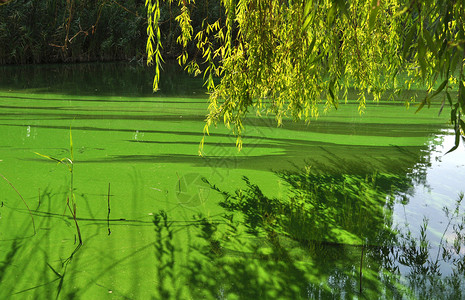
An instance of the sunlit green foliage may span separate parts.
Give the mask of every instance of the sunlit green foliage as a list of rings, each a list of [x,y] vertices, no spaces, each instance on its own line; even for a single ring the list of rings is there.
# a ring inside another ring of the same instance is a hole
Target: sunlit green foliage
[[[341,98],[346,99],[349,88],[354,88],[358,91],[359,111],[365,108],[367,97],[377,100],[387,91],[390,97],[398,91],[409,89],[418,83],[427,87],[428,95],[419,102],[418,109],[430,104],[432,99],[442,91],[442,103],[451,107],[451,121],[455,126],[457,146],[465,125],[461,118],[465,110],[465,79],[463,69],[465,42],[464,26],[465,8],[463,1],[369,0],[350,1],[333,0],[293,1],[268,0],[221,0],[224,13],[216,22],[203,22],[201,29],[194,31],[189,16],[196,8],[193,1],[177,1],[181,12],[177,18],[181,32],[177,42],[185,48],[190,44],[195,44],[199,54],[189,58],[185,50],[179,57],[178,61],[194,74],[203,74],[210,93],[208,112],[204,133],[208,134],[210,125],[216,125],[220,120],[238,136],[237,145],[241,148],[241,135],[244,129],[243,120],[249,111],[253,111],[258,115],[273,114],[279,126],[286,117],[308,121],[318,116],[323,103],[325,110],[338,107]],[[160,0],[147,0],[148,15],[154,19],[149,24],[147,49],[150,63],[154,62],[158,70],[161,61],[158,17]],[[212,75],[221,76],[221,82],[216,86]],[[159,78],[158,71],[153,85],[156,90]],[[199,56],[205,65],[197,63]]]

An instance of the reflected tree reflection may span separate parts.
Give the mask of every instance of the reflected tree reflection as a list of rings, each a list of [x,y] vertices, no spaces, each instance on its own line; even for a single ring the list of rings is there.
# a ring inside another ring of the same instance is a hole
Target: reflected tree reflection
[[[432,251],[433,247],[426,234],[428,220],[424,220],[419,241],[414,237],[408,227],[400,229],[392,224],[392,207],[399,194],[405,194],[411,183],[407,178],[383,174],[375,174],[364,177],[356,175],[327,176],[312,174],[310,167],[295,171],[284,171],[276,174],[289,185],[290,193],[287,199],[268,198],[249,178],[244,178],[245,187],[229,193],[210,183],[211,187],[223,195],[225,199],[219,204],[232,213],[224,216],[224,222],[215,223],[203,216],[198,217],[198,237],[205,242],[192,248],[189,269],[189,288],[192,293],[203,291],[197,296],[225,299],[232,295],[239,297],[266,297],[321,298],[342,295],[349,298],[354,296],[398,298],[413,297],[461,298],[464,281],[464,234],[465,218],[460,210],[461,194],[453,211],[443,209],[450,221],[448,227],[453,228],[453,240],[444,239],[441,243],[439,252]],[[446,275],[442,269],[450,269]]]

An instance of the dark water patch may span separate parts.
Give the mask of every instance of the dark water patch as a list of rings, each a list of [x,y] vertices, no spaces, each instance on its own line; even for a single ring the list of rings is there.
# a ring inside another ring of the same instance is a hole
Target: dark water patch
[[[196,101],[192,100],[188,101],[181,100],[162,100],[158,98],[145,98],[143,101],[139,98],[133,98],[127,97],[119,99],[103,99],[81,98],[51,98],[37,97],[17,96],[13,96],[9,95],[0,95],[0,98],[9,99],[27,100],[46,101],[72,102],[91,102],[114,103],[149,103],[174,104],[178,103],[187,104],[203,104],[208,103],[206,99],[202,101],[200,100]],[[151,100],[145,100],[147,99],[153,99]]]
[[[71,126],[72,130],[92,131],[115,132],[128,132],[133,133],[136,129],[110,128],[97,127],[85,126]],[[159,130],[158,130],[143,130],[144,133],[152,133],[172,135],[191,136],[203,137],[203,132],[199,131],[190,132],[186,131]],[[301,140],[286,139],[282,139],[269,137],[265,137],[257,135],[245,135],[242,137],[251,139],[268,140],[279,141],[286,142],[299,141]],[[35,125],[33,126],[38,128],[55,129],[60,129],[68,131],[71,129],[67,126],[51,125]],[[210,136],[213,137],[225,137],[231,139],[231,144],[235,144],[235,137],[230,134],[215,133],[211,133]],[[5,124],[0,124],[0,126],[15,127],[24,127],[24,125],[11,124],[7,124],[3,123]]]
[[[371,116],[366,118],[358,115],[352,115],[350,111],[344,115],[330,114],[309,123],[302,121],[283,120],[284,124],[280,128],[285,130],[311,132],[329,134],[376,136],[391,136],[396,137],[430,135],[443,129],[447,123],[445,119],[432,116],[411,115],[403,113],[399,113],[395,114],[393,110],[386,114],[380,113],[379,115],[375,113]],[[261,131],[267,133],[277,127],[275,118],[265,117],[258,118],[250,115],[244,122],[247,130],[251,126],[256,128],[255,130]],[[391,121],[396,118],[400,121]]]
[[[134,115],[124,114],[97,114],[98,112],[104,112],[104,110],[94,109],[71,109],[62,107],[52,108],[45,108],[39,107],[35,108],[27,107],[23,107],[29,112],[23,113],[0,113],[0,116],[21,116],[24,118],[16,118],[20,120],[30,120],[23,117],[26,116],[36,118],[54,117],[53,120],[129,120],[152,121],[156,121],[179,122],[184,120],[187,121],[204,121],[205,117],[200,115],[186,115],[182,113],[178,115],[163,115],[155,114],[147,115],[137,114],[142,112],[146,114],[146,110],[137,111],[135,110],[111,110],[111,112],[134,113]],[[51,110],[76,111],[76,113],[66,113],[61,112],[53,113],[30,113],[29,109],[44,109]],[[79,111],[94,111],[96,114],[85,114],[77,113]]]
[[[204,122],[205,116],[201,115],[193,115],[191,110],[186,115],[185,111],[175,115],[161,115],[157,113],[147,115],[145,110],[139,110],[123,109],[106,111],[102,108],[80,108],[58,107],[32,107],[10,106],[0,106],[1,108],[18,109],[22,109],[28,111],[23,113],[0,113],[0,116],[22,116],[21,120],[28,120],[25,116],[37,118],[54,117],[55,120],[72,120],[76,119],[85,120],[126,120],[159,121],[174,122],[187,121]],[[431,119],[424,119],[429,122],[421,122],[417,118],[415,124],[389,123],[391,124],[371,123],[360,123],[335,121],[327,122],[314,122],[309,125],[302,123],[291,123],[285,126],[284,129],[294,131],[300,131],[312,133],[332,134],[336,134],[348,136],[354,135],[359,136],[414,137],[421,137],[432,132],[438,132],[444,128],[444,124],[436,123],[431,123]],[[276,126],[271,122],[265,122],[251,118],[245,124],[253,127],[258,131],[262,133],[264,129],[271,129]],[[30,112],[30,110],[55,110],[61,112],[53,113],[44,113]],[[96,112],[96,114],[84,114],[78,112],[86,112],[88,111]],[[247,133],[242,136],[252,138],[255,136],[248,136]],[[115,112],[120,112],[126,114],[111,114]],[[100,112],[106,112],[103,114],[97,114]]]
[[[153,222],[150,220],[151,216],[144,217],[145,220],[141,219],[113,218],[103,218],[81,217],[77,216],[76,220],[80,222],[82,227],[91,226],[95,226],[106,227],[108,222],[113,226],[147,227],[151,227]],[[56,213],[47,211],[33,210],[32,214],[41,222],[46,219],[52,219],[64,221],[70,227],[74,221],[73,216],[64,215],[61,213]],[[174,227],[184,228],[196,224],[196,220],[172,220]],[[5,209],[21,213],[28,213],[23,209],[14,208],[4,204]],[[52,228],[45,226],[41,223],[38,224],[42,224],[38,230],[42,232],[53,230]],[[220,224],[224,221],[220,218],[216,218],[221,215],[212,215],[213,218],[217,219],[216,223]],[[17,241],[20,239],[12,239],[12,241]],[[0,241],[6,241],[5,239]]]
[[[339,145],[339,143],[333,142],[318,142],[292,138],[278,138],[260,135],[242,135],[245,142],[244,144],[247,145],[247,139],[255,139],[261,141],[263,140],[272,141],[279,143],[283,146],[287,144],[294,146],[301,145],[310,145],[308,146],[325,144],[326,145]],[[74,130],[91,131],[114,132],[128,132],[133,133],[138,129],[109,128],[86,126],[75,126],[45,125],[33,125],[37,128],[58,129],[69,131],[70,129]],[[189,131],[156,130],[155,130],[141,130],[145,133],[165,134],[170,135],[192,136],[203,137],[203,133],[200,131],[189,132]],[[232,134],[210,133],[209,137],[213,138],[216,137],[223,137],[231,140],[231,144],[235,144],[236,139]],[[26,125],[8,124],[2,123],[0,126],[13,127],[23,127]],[[368,146],[374,149],[378,149],[384,146]],[[244,153],[254,148],[245,148]],[[355,145],[355,147],[359,147],[364,145]],[[208,145],[208,137],[205,144]]]
[[[38,94],[43,93],[57,93],[73,95],[93,95],[142,96],[165,97],[172,95],[196,97],[205,97],[205,91],[202,78],[193,78],[183,71],[176,62],[167,62],[163,67],[163,74],[160,78],[159,91],[154,95],[152,85],[154,70],[144,65],[125,63],[93,63],[19,66],[15,67],[7,66],[0,67],[0,88],[31,91]]]
[[[29,110],[32,109],[37,109],[54,110],[58,110],[65,109],[64,107],[60,107],[58,106],[54,107],[48,106],[35,106],[37,107],[31,106],[14,106],[10,105],[6,106],[7,105],[1,105],[0,108],[9,109],[25,109]]]
[[[154,144],[179,145],[188,145],[199,146],[199,141],[157,141],[141,140],[127,140],[127,142],[137,143]],[[280,149],[283,147],[278,144],[264,143],[247,143],[247,147],[254,148],[259,148],[276,149]],[[235,142],[212,142],[207,144],[207,147],[216,147],[236,149]],[[319,142],[315,142],[316,144]]]
[[[70,126],[46,125],[33,125],[38,128],[55,129],[60,129],[68,131],[70,130],[70,127],[73,131],[75,130],[90,131],[115,132],[129,132],[133,133],[137,129],[126,129],[118,128],[120,129],[112,128],[95,127],[87,126],[74,126],[68,127]],[[161,130],[144,130],[144,132],[149,133],[159,133],[164,134],[185,135],[202,136],[204,135],[200,132],[174,131]],[[0,124],[0,126],[17,127],[24,127],[24,125],[8,124]],[[212,134],[212,136],[228,136],[230,135],[224,134]]]
[[[298,146],[299,150],[294,150],[284,147],[283,152],[275,154],[257,155],[243,155],[232,156],[228,155],[216,156],[211,155],[202,157],[197,155],[175,154],[170,154],[150,155],[146,154],[132,155],[115,155],[98,159],[84,159],[79,161],[79,163],[110,163],[133,164],[155,163],[168,164],[185,164],[196,167],[204,167],[214,169],[241,169],[264,170],[269,171],[286,169],[306,162],[310,163],[315,171],[326,172],[329,174],[337,174],[343,171],[353,174],[368,174],[377,171],[390,171],[396,174],[404,174],[412,169],[418,162],[414,153],[418,153],[421,148],[415,147],[410,147],[411,155],[411,159],[407,158],[394,147],[377,147],[376,151],[373,149],[361,149],[355,146],[346,148],[345,151],[334,153],[320,146],[306,148],[306,152]],[[352,158],[347,158],[348,154],[352,154]],[[39,161],[39,159],[29,159],[27,160]],[[378,153],[383,154],[383,156],[376,155]],[[275,161],[272,165],[269,161]],[[230,145],[233,150],[234,145]],[[385,153],[390,151],[390,155]]]
[[[432,123],[430,118],[415,118],[415,124],[406,124],[402,122],[395,123],[395,122],[387,124],[385,123],[359,122],[344,122],[336,120],[326,121],[315,121],[309,124],[305,124],[304,122],[288,122],[283,125],[282,129],[293,131],[302,131],[315,133],[334,134],[347,135],[368,136],[413,137],[418,137],[425,136],[427,134],[437,133],[443,130],[445,124],[437,123]],[[277,127],[273,120],[269,119],[267,123],[259,119],[249,118],[244,124],[262,128],[270,128]],[[405,118],[400,119],[405,120]]]

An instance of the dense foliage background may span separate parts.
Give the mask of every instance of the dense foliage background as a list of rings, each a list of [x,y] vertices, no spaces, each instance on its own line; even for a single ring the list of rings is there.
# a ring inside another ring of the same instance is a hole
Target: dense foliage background
[[[7,64],[57,62],[68,62],[141,58],[144,54],[145,32],[145,13],[143,1],[131,0],[125,1],[124,7],[115,1],[85,0],[68,1],[52,0],[39,1],[25,0],[16,0],[0,6],[0,63]]]
[[[0,64],[15,64],[61,62],[105,61],[124,60],[139,60],[146,57],[145,49],[147,36],[147,23],[145,1],[139,0],[116,1],[112,0],[46,0],[42,1],[26,0],[12,0],[0,6]],[[180,31],[174,23],[174,19],[179,13],[179,8],[169,3],[162,3],[160,25],[163,29],[164,53],[166,58],[177,57],[180,53],[180,47],[175,43]],[[196,6],[196,14],[193,14],[194,26],[199,26],[204,18],[218,18],[220,11],[220,5],[216,2],[211,6],[208,1],[197,1]]]

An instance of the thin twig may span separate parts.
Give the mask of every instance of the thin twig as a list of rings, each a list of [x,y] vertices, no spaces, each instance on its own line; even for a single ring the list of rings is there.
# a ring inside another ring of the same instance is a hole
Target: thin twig
[[[109,182],[108,189],[107,204],[108,208],[107,221],[108,235],[112,234],[111,233],[110,226],[110,220],[109,222],[110,214],[110,184]]]
[[[138,14],[137,11],[135,12],[132,11],[127,8],[121,4],[114,0],[111,2],[113,2],[117,5],[121,7],[123,9],[129,13],[130,13],[138,17],[140,16]],[[141,18],[145,20],[147,19],[145,18]]]
[[[26,202],[22,196],[19,192],[13,185],[4,175],[0,173],[0,176],[12,187],[22,200],[26,207],[29,213],[32,220],[33,229],[34,231],[34,236],[36,233],[36,229],[35,224],[32,213],[29,207]]]
[[[36,212],[40,207],[41,203],[41,198],[40,187],[38,190],[38,205],[36,209],[35,208]]]
[[[83,245],[81,233],[78,224],[76,216],[76,205],[77,204],[73,203],[73,210],[69,202],[69,198],[68,197],[67,204],[67,205],[73,217],[73,219],[75,222],[75,224],[78,236],[79,241],[79,245]]]

